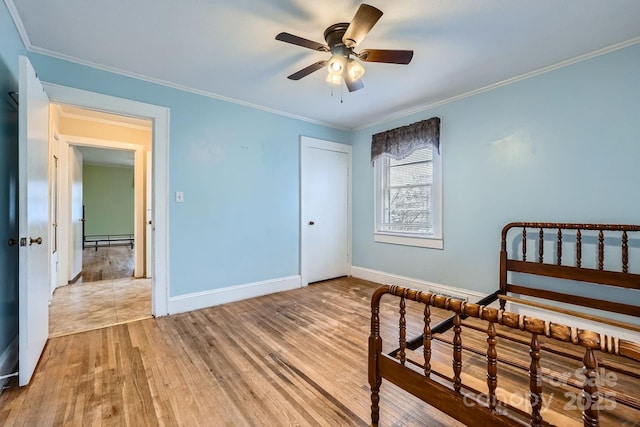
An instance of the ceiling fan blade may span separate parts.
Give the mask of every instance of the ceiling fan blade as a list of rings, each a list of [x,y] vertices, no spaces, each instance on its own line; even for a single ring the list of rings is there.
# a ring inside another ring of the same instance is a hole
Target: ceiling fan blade
[[[408,64],[412,61],[413,54],[413,50],[391,50],[371,49],[364,50],[357,54],[357,57],[363,61],[370,62],[392,63],[399,64]]]
[[[371,29],[377,22],[383,14],[383,12],[372,6],[365,4],[361,4],[359,8],[342,38],[343,42],[346,46],[351,48],[359,44],[364,39]]]
[[[313,64],[302,69],[295,73],[288,76],[288,79],[295,80],[299,80],[304,77],[326,66],[328,60],[322,60],[324,61],[319,61]]]
[[[348,72],[344,72],[343,74],[343,78],[349,92],[353,92],[362,89],[364,86],[362,79],[363,78],[360,78],[356,80],[351,79],[351,78]]]
[[[318,51],[323,51],[327,52],[330,50],[328,46],[320,43],[297,36],[285,32],[281,32],[274,38],[277,40]]]

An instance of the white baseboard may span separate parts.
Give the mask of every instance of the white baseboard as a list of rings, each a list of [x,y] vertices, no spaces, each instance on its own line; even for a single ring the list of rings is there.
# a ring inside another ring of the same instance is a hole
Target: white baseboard
[[[358,278],[378,283],[395,285],[417,290],[444,295],[466,300],[470,302],[476,302],[487,295],[477,292],[450,286],[402,276],[386,273],[381,271],[373,270],[361,267],[351,266],[351,272],[352,276]]]
[[[13,374],[18,365],[18,338],[17,334],[4,351],[0,355],[0,377],[2,377]],[[0,379],[0,393],[9,379],[9,378]]]
[[[296,289],[301,287],[301,277],[298,275],[279,278],[258,282],[233,286],[201,292],[183,295],[169,298],[168,313],[173,314],[180,313],[209,307],[222,304],[288,290]]]

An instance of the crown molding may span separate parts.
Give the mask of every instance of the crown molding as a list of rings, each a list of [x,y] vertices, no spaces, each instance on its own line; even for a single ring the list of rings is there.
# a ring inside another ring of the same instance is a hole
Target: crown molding
[[[27,33],[13,0],[4,0],[5,4],[15,25],[19,35],[26,49],[29,50],[32,48],[31,43]]]
[[[132,78],[167,87],[215,99],[282,116],[319,125],[326,126],[334,129],[343,130],[351,130],[348,128],[339,126],[307,117],[289,113],[279,110],[225,96],[184,85],[178,84],[136,73],[125,71],[118,68],[106,66],[77,58],[72,56],[63,54],[34,46],[30,46],[26,49],[31,52],[40,54],[95,69],[108,72],[126,77]]]
[[[427,110],[464,99],[470,97],[524,80],[578,63],[587,60],[618,50],[640,43],[640,37],[636,37],[598,50],[581,55],[575,57],[564,61],[504,80],[458,95],[439,101],[400,111],[386,116],[378,120],[352,128],[351,130],[356,131],[379,125],[387,122],[405,117]]]

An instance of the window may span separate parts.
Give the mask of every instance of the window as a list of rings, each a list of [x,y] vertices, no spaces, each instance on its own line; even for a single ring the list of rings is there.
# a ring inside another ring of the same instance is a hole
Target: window
[[[427,143],[413,144],[405,153],[383,152],[374,160],[375,174],[375,241],[441,249],[443,245],[442,236],[441,157],[438,146],[428,139]]]

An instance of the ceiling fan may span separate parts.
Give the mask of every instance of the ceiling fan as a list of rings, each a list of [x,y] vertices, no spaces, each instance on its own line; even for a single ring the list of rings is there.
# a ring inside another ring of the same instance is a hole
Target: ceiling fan
[[[288,76],[292,80],[298,80],[326,66],[329,72],[327,81],[334,84],[341,84],[343,79],[350,93],[365,87],[361,78],[365,71],[361,64],[350,56],[353,56],[362,61],[401,64],[409,64],[413,56],[413,50],[392,50],[370,49],[355,52],[354,49],[366,36],[384,13],[378,9],[366,4],[361,4],[354,17],[350,23],[339,23],[329,26],[324,32],[325,44],[320,43],[284,32],[278,34],[275,38],[278,40],[318,51],[328,52],[332,54],[331,59],[319,61]]]

